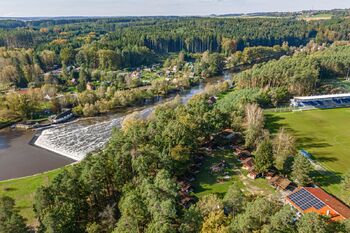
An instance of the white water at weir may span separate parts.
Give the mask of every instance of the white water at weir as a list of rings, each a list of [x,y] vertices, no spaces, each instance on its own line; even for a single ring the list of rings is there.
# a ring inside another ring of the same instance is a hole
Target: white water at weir
[[[43,130],[41,134],[37,139],[34,144],[39,147],[43,148],[78,161],[82,160],[87,154],[96,150],[104,147],[109,140],[111,136],[113,128],[120,127],[126,115],[122,116],[119,115],[114,118],[91,124],[85,125],[80,122],[85,120],[63,124],[49,129]],[[181,97],[183,103],[185,103],[193,96],[203,91],[205,86],[203,84],[192,89]],[[142,110],[136,110],[141,118],[145,118],[151,114],[158,103],[146,108]],[[230,74],[225,74],[222,80],[228,80],[231,78]],[[94,119],[99,119],[98,117]]]
[[[124,115],[111,120],[108,120],[87,126],[77,123],[70,123],[43,131],[36,141],[35,145],[62,155],[78,161],[82,160],[87,154],[98,149],[103,148],[111,136],[113,128],[120,127],[125,117]],[[138,112],[142,118],[146,117],[153,111],[154,107],[150,107]]]

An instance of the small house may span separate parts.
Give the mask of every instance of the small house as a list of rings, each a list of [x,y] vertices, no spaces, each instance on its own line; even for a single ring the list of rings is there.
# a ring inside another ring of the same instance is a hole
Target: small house
[[[277,176],[272,177],[269,181],[269,183],[277,189],[286,190],[289,186],[291,183],[291,181],[286,178],[282,177],[277,175]]]
[[[254,162],[252,157],[250,157],[246,159],[241,162],[242,164],[242,168],[249,171],[251,169],[254,167]]]

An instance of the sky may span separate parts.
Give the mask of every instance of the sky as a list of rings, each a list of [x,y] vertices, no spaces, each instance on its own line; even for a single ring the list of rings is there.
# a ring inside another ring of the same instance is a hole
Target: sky
[[[339,8],[350,8],[350,0],[0,0],[0,16],[6,17],[49,16],[134,16],[173,15],[205,15],[216,14],[239,13],[264,12],[269,11],[289,11],[330,9]]]

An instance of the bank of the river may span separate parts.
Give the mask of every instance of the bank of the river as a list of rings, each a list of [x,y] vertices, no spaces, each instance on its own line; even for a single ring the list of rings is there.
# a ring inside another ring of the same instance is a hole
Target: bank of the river
[[[48,184],[63,168],[58,169],[28,177],[21,178],[12,180],[0,181],[0,196],[3,195],[9,196],[16,200],[16,206],[20,212],[22,216],[26,217],[28,225],[36,225],[36,221],[33,210],[33,205],[35,194],[35,190],[42,185]]]
[[[30,225],[35,225],[36,221],[32,207],[36,189],[42,185],[48,184],[62,169],[65,163],[61,164],[56,164],[59,169],[53,170],[48,172],[26,177],[4,181],[0,181],[0,195],[7,195],[15,199],[17,208],[20,210],[21,214],[27,218]],[[47,159],[51,160],[54,158],[60,158],[67,159],[67,164],[72,163],[72,160],[40,148],[29,145],[33,135],[33,132],[25,131],[12,131],[13,137],[8,131],[6,135],[8,136],[5,141],[9,141],[9,144],[12,144],[12,150],[9,150],[8,144],[3,145],[3,150],[8,151],[15,161],[17,157],[25,160],[19,161],[23,166],[32,164],[31,161],[33,154],[26,156],[25,149],[29,150],[35,150],[44,161]],[[105,116],[94,118],[81,119],[70,124],[75,125],[79,125],[84,128],[85,127],[93,126],[102,122],[107,121],[121,116],[119,113],[118,115]],[[205,85],[200,85],[182,94],[182,101],[187,102],[192,96],[201,92],[205,89]],[[215,78],[210,80],[210,83],[217,83],[231,78],[231,74],[226,74],[225,77]],[[12,171],[16,174],[20,174],[18,166],[13,166]],[[138,108],[137,111],[153,108],[149,106],[142,109]],[[137,109],[133,109],[122,114],[129,114]],[[39,168],[44,163],[36,162]],[[15,141],[11,141],[10,138],[14,138]],[[17,154],[17,152],[20,152],[24,155]],[[87,136],[82,134],[81,137]],[[66,137],[66,135],[62,135],[62,137]],[[21,150],[21,146],[25,148]],[[18,134],[17,137],[14,135]],[[72,143],[75,144],[74,140]],[[77,132],[82,132],[78,130]]]
[[[167,101],[173,97],[169,97],[147,106],[143,107],[131,108],[120,113],[92,118],[83,119],[63,125],[61,125],[44,133],[48,137],[41,141],[44,149],[30,145],[34,134],[32,131],[21,131],[8,128],[0,131],[0,180],[4,180],[33,175],[39,173],[62,167],[75,161],[83,158],[87,153],[100,148],[108,141],[112,128],[118,125],[125,115],[133,113],[135,111],[140,111],[146,116],[151,112],[154,106],[162,102]],[[227,73],[223,76],[208,79],[201,84],[181,93],[183,102],[187,102],[192,96],[203,91],[206,83],[216,83],[231,79],[231,74]]]

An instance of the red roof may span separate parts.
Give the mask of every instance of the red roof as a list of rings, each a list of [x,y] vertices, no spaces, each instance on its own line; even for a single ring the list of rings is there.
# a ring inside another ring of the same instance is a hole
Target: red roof
[[[317,188],[305,187],[303,188],[322,201],[331,208],[347,219],[350,218],[350,208],[334,197],[327,193],[323,190],[321,188]]]
[[[252,157],[250,157],[242,161],[242,164],[245,166],[249,167],[253,167],[254,165]]]

